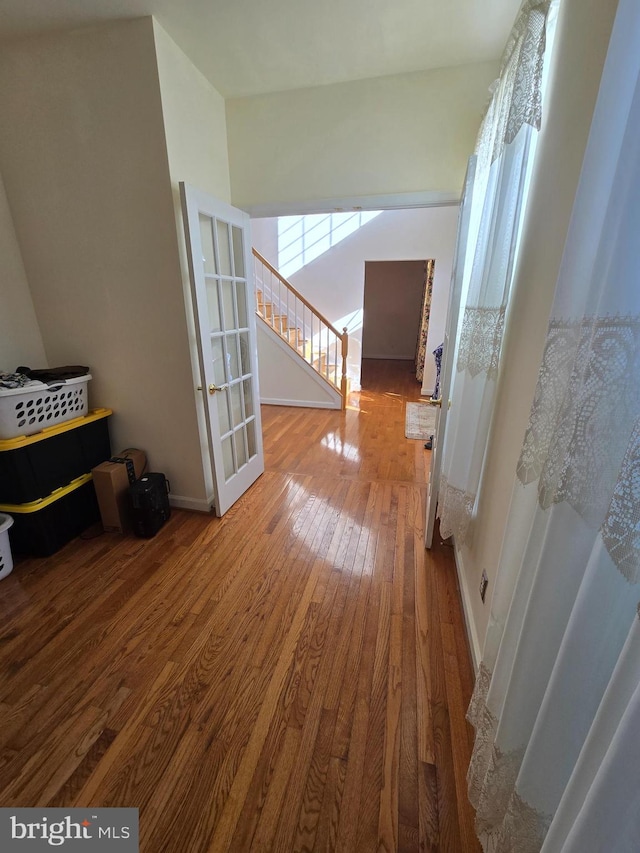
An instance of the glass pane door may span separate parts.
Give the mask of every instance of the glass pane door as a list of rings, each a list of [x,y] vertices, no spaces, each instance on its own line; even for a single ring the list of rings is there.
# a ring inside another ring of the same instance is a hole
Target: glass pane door
[[[255,322],[255,297],[253,281],[246,276],[251,267],[249,220],[246,214],[181,184],[181,190],[191,253],[191,273],[196,319],[200,334],[199,347],[203,377],[202,387],[207,401],[209,435],[214,463],[214,481],[216,485],[216,511],[220,516],[264,470],[257,375],[257,352]]]

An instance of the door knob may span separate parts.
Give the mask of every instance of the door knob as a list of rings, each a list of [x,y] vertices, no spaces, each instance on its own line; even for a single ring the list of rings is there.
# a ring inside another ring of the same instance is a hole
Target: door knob
[[[440,408],[442,407],[442,397],[436,399],[432,397],[427,400],[427,403],[432,406],[436,406]],[[450,409],[451,407],[451,400],[448,401],[448,407],[446,408]]]
[[[216,391],[221,391],[225,390],[228,386],[228,382],[220,386],[216,386],[214,383],[210,383],[208,387],[209,394],[212,395],[216,393]]]

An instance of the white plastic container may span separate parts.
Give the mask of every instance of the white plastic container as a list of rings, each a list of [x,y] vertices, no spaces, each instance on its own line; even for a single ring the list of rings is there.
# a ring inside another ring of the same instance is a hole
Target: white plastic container
[[[13,525],[13,518],[9,515],[0,513],[0,579],[2,579],[11,573],[13,566],[13,562],[9,539],[8,529]]]
[[[88,411],[88,383],[91,378],[90,373],[82,376],[69,379],[54,385],[33,381],[19,388],[13,389],[0,388],[0,440],[38,433],[45,428],[69,420],[85,416]]]

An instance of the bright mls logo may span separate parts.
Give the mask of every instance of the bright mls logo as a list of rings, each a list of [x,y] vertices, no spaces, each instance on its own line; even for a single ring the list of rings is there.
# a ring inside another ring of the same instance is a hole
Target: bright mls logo
[[[7,853],[50,850],[54,848],[85,853],[91,853],[95,850],[99,853],[138,853],[138,810],[134,808],[65,809],[57,808],[20,808],[16,809],[0,808],[0,852]]]

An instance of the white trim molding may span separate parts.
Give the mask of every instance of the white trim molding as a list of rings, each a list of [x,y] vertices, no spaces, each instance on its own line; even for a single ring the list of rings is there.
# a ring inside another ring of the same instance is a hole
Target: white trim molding
[[[242,207],[253,218],[259,218],[319,213],[346,212],[362,210],[387,210],[458,205],[460,201],[460,192],[424,191],[419,192],[346,198],[333,198],[314,201],[295,201],[246,205]]]
[[[461,595],[464,619],[470,649],[474,667],[476,673],[478,672],[482,657],[482,651],[475,625],[471,603],[470,591],[466,580],[467,576],[463,564],[462,550],[455,547],[455,541],[453,547],[456,567]]]
[[[169,500],[171,507],[206,513],[211,513],[214,503],[214,496],[206,499],[198,499],[185,496],[177,495],[170,493]]]
[[[321,402],[317,401],[305,401],[281,398],[269,398],[261,397],[261,404],[267,405],[286,406],[309,408],[316,408],[336,410],[336,408],[341,408],[330,401]]]

